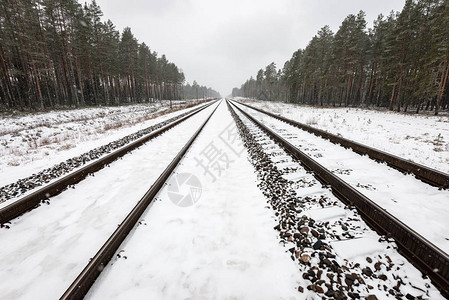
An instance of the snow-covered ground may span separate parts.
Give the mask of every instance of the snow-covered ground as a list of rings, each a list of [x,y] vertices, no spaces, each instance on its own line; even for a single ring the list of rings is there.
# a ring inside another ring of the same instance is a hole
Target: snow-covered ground
[[[237,112],[248,127],[255,142],[251,142],[251,160],[255,165],[259,178],[263,178],[259,185],[268,197],[268,202],[276,213],[276,218],[279,223],[275,228],[279,232],[280,240],[286,247],[302,273],[300,281],[298,299],[322,299],[322,293],[331,299],[347,299],[351,298],[372,299],[393,299],[398,298],[417,299],[443,299],[442,295],[430,284],[429,279],[424,279],[419,271],[399,254],[393,241],[388,241],[369,228],[355,209],[348,208],[332,194],[330,187],[322,186],[311,173],[306,170],[255,125]]]
[[[444,172],[449,173],[449,116],[441,116],[408,114],[386,111],[380,111],[355,108],[323,108],[274,102],[246,100],[246,103],[300,122],[361,143],[379,149]]]
[[[350,150],[335,144],[267,115],[248,108],[242,105],[238,106],[275,131],[305,153],[355,188],[444,251],[449,254],[449,232],[445,229],[449,227],[449,208],[447,204],[449,200],[449,192],[429,185],[416,179],[413,175],[406,175],[386,165],[372,160],[366,156],[362,156]]]
[[[0,137],[9,133],[17,134],[26,130],[31,130],[40,127],[46,127],[48,128],[63,124],[72,123],[76,126],[77,123],[85,121],[93,121],[103,125],[112,121],[121,121],[140,116],[157,111],[162,111],[169,108],[168,100],[149,104],[137,104],[125,106],[97,107],[63,110],[58,110],[46,112],[29,113],[23,113],[16,111],[8,113],[2,113],[0,123],[2,126],[0,129]],[[185,101],[173,102],[173,107],[185,105]]]
[[[200,125],[212,111],[213,107],[209,107],[188,119],[182,125],[175,127],[118,160],[77,184],[74,189],[68,189],[58,196],[51,198],[49,205],[44,205],[12,221],[9,229],[0,228],[0,257],[4,258],[0,262],[0,299],[58,299],[68,287],[119,224],[162,172]]]
[[[300,274],[282,246],[278,242],[277,235],[273,228],[276,224],[272,217],[272,212],[265,208],[266,203],[263,195],[256,185],[257,178],[243,150],[232,119],[223,101],[172,176],[171,185],[162,190],[158,195],[159,201],[153,204],[142,217],[144,224],[136,228],[121,247],[119,254],[113,263],[107,266],[86,299],[294,299],[298,299],[297,284]],[[183,178],[185,174],[192,175],[199,180],[192,185],[178,181],[180,188],[188,188],[175,194],[189,193],[189,187],[200,187],[200,195],[194,196],[193,201],[181,202],[181,207],[173,196],[173,180]]]
[[[431,299],[441,299],[441,294],[394,249],[394,243],[388,242],[367,227],[355,210],[349,210],[297,163],[287,156],[276,144],[259,134],[258,138],[278,169],[288,181],[281,189],[294,189],[296,196],[287,201],[302,202],[301,210],[291,210],[291,205],[277,211],[267,204],[261,172],[248,162],[249,156],[242,144],[234,122],[223,101],[152,205],[146,212],[88,294],[87,299],[307,299],[319,299],[333,285],[349,283],[360,296],[377,295],[378,299],[393,298],[391,291],[395,287],[405,295],[422,295]],[[50,200],[50,205],[44,205],[12,221],[9,229],[0,228],[0,283],[0,299],[56,299],[61,295],[155,180],[216,105],[208,108],[95,174]],[[134,124],[134,120],[152,113],[138,107],[127,112],[111,112],[112,117],[129,126],[104,131],[104,126],[115,121],[95,114],[81,121],[73,117],[54,117],[50,128],[31,125],[24,131],[12,126],[10,132],[0,136],[0,140],[6,136],[16,135],[17,149],[24,149],[30,145],[27,139],[18,144],[19,136],[48,132],[66,132],[72,123],[80,133],[67,138],[67,142],[76,146],[66,150],[48,149],[43,144],[28,152],[18,166],[8,165],[9,154],[0,159],[0,186],[59,162],[190,110],[178,111]],[[336,267],[338,272],[322,267],[325,253]],[[289,230],[272,230],[284,222]],[[39,114],[35,119],[30,117],[29,124],[39,124]],[[322,276],[320,280],[311,282],[309,276]],[[327,245],[315,248],[317,240]],[[443,220],[434,226],[446,226]],[[92,131],[92,138],[84,139]],[[283,235],[291,230],[292,236]],[[311,285],[316,291],[308,290]]]
[[[0,186],[4,186],[22,178],[29,176],[53,165],[79,155],[90,150],[121,138],[127,135],[193,109],[195,108],[182,109],[184,102],[174,105],[174,109],[181,109],[176,111],[170,112],[168,101],[162,104],[141,104],[129,106],[117,107],[89,108],[76,110],[56,111],[31,115],[13,116],[3,116],[0,120]]]

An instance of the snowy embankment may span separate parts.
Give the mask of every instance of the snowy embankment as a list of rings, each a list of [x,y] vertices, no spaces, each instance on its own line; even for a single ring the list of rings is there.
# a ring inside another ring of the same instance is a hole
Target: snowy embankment
[[[245,100],[248,104],[294,120],[364,144],[444,172],[449,173],[449,116],[418,115],[408,114],[386,111],[380,111],[355,108],[323,108],[274,102]]]
[[[193,109],[193,108],[183,109],[184,102],[170,109],[168,102],[153,104],[141,104],[129,106],[117,107],[90,108],[75,110],[55,111],[39,114],[19,116],[3,116],[0,120],[0,174],[0,186],[4,186],[17,180],[37,173],[55,164],[80,155],[85,152],[116,140],[150,126]]]

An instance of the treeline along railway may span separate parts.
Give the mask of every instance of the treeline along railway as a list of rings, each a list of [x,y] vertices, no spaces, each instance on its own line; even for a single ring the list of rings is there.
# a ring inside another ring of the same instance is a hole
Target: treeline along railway
[[[271,100],[280,100],[311,105],[368,106],[387,107],[391,110],[408,111],[433,110],[435,114],[449,107],[448,86],[449,62],[449,0],[407,0],[401,12],[392,12],[387,16],[379,15],[372,28],[367,29],[364,11],[360,11],[357,15],[351,14],[346,17],[336,33],[332,32],[328,26],[323,26],[304,49],[300,49],[294,52],[290,60],[286,61],[282,69],[277,70],[275,62],[259,70],[255,78],[251,77],[239,88],[233,88],[233,96],[240,96]]]
[[[44,0],[14,0],[0,2],[0,110],[15,109],[30,110],[60,107],[70,107],[108,105],[119,105],[129,103],[147,102],[159,99],[169,99],[219,97],[219,93],[212,89],[198,84],[194,81],[192,85],[185,83],[184,73],[173,63],[168,61],[165,55],[159,56],[157,52],[152,50],[144,43],[139,43],[128,26],[120,33],[111,21],[101,22],[103,13],[95,1],[82,5],[75,0],[64,1]]]

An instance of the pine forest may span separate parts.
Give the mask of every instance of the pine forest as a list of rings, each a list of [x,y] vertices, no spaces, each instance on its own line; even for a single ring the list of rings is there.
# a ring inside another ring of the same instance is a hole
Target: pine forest
[[[336,33],[332,32],[328,25],[321,28],[304,49],[298,49],[284,65],[282,69],[277,69],[274,62],[257,72],[256,78],[251,77],[239,88],[234,88],[232,94],[238,96],[250,97],[265,100],[277,100],[311,105],[387,107],[391,110],[420,112],[420,110],[433,110],[435,115],[449,107],[448,87],[449,59],[449,0],[407,0],[402,10],[397,13],[392,12],[387,16],[379,15],[372,28],[367,28],[364,11],[360,11],[357,15],[351,14],[344,19]]]
[[[0,0],[0,110],[16,109],[25,110],[37,110],[60,107],[75,107],[123,104],[187,98],[219,97],[218,93],[210,88],[198,85],[195,81],[192,86],[184,84],[186,80],[181,69],[167,59],[165,55],[160,56],[145,43],[139,43],[129,27],[119,32],[111,21],[101,22],[103,13],[95,1],[82,5],[75,0]]]

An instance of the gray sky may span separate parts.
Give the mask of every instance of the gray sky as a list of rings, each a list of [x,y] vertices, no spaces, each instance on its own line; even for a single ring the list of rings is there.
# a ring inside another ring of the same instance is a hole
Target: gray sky
[[[400,11],[406,0],[249,0],[96,0],[104,13],[104,20],[110,19],[120,31],[128,25],[140,43],[144,42],[153,50],[166,55],[168,59],[184,71],[187,81],[191,83],[195,80],[200,84],[209,86],[220,92],[223,97],[229,95],[233,87],[238,87],[251,76],[255,76],[257,71],[274,61],[279,69],[297,48],[304,48],[321,27],[328,24],[332,31],[336,32],[344,18],[349,14],[355,14],[360,10],[365,10],[369,28],[378,14],[388,15],[391,10]]]

